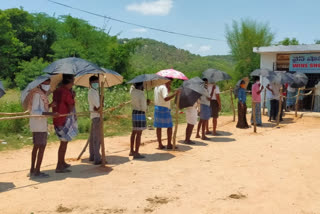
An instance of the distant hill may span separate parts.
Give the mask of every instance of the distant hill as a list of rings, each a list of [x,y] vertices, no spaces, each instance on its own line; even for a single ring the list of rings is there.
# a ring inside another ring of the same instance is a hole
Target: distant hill
[[[165,43],[150,39],[137,38],[129,40],[131,41],[135,41],[140,44],[135,53],[132,57],[130,62],[135,71],[139,73],[154,73],[162,69],[169,68],[173,68],[184,72],[188,77],[199,76],[202,72],[208,68],[214,68],[222,70],[228,73],[233,77],[234,69],[234,63],[230,55],[208,56],[202,57],[202,56],[193,54],[188,51],[181,49],[176,48],[175,46],[169,45]],[[125,39],[120,41],[121,42],[129,41]]]

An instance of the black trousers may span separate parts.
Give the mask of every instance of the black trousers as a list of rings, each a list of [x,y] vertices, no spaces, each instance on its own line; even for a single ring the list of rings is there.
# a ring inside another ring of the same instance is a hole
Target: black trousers
[[[270,112],[269,120],[277,120],[277,118],[279,110],[279,100],[272,99],[270,102],[271,109]],[[282,114],[284,107],[283,105],[282,107],[280,116],[280,120],[282,120]]]

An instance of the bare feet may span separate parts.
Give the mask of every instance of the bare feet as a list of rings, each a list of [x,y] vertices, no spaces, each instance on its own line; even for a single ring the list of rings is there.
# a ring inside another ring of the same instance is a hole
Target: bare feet
[[[209,138],[205,136],[201,137],[202,140],[209,140]]]
[[[165,146],[161,145],[159,145],[158,149],[165,149]]]
[[[200,135],[198,133],[195,138],[200,138]]]

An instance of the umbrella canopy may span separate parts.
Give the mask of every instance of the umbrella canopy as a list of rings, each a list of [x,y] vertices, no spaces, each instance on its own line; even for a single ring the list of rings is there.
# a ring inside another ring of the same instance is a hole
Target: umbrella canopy
[[[256,69],[249,75],[252,76],[261,76],[266,77],[272,75],[276,74],[275,73],[275,72],[268,69],[263,68],[261,69]]]
[[[207,89],[204,86],[204,81],[199,78],[200,77],[196,77],[184,82],[181,88],[180,99],[179,103],[179,107],[180,109],[188,107],[193,106],[198,99],[203,95],[209,96]]]
[[[0,99],[5,93],[5,91],[2,83],[0,80]]]
[[[129,81],[128,84],[132,84],[142,82],[144,83],[144,88],[147,90],[153,89],[152,88],[157,86],[162,85],[168,82],[169,80],[166,78],[156,74],[142,74]]]
[[[215,83],[220,81],[227,80],[231,79],[231,76],[224,72],[216,69],[208,68],[210,69],[208,69],[202,73],[203,78],[204,78],[208,79],[208,82],[211,83]]]
[[[87,61],[80,58],[72,57],[68,57],[70,58],[66,58],[58,60],[52,63],[46,67],[43,71],[43,72],[53,74],[59,74],[57,73],[68,74],[76,75],[79,73],[83,72],[87,72],[100,71],[101,69],[100,67],[93,63]]]
[[[189,80],[188,79],[182,72],[172,69],[165,69],[167,70],[162,70],[156,73],[158,75],[159,75],[163,77],[175,79],[185,80]]]
[[[108,69],[102,68],[99,69],[101,70],[87,71],[83,71],[79,73],[75,76],[75,85],[87,87],[90,87],[89,78],[94,75],[96,75],[100,77],[99,79],[100,85],[104,80],[104,87],[109,87],[120,84],[123,82],[123,77],[118,73],[114,71]]]
[[[27,85],[27,87],[22,91],[21,96],[21,102],[24,108],[26,109],[28,105],[29,99],[29,95],[33,94],[31,92],[41,84],[46,81],[46,80],[51,79],[50,87],[50,91],[53,91],[56,87],[61,81],[62,79],[62,75],[51,75],[45,74],[43,75],[38,77]]]
[[[270,83],[284,84],[289,83],[287,84],[291,84],[295,81],[294,80],[293,76],[288,73],[281,71],[275,71],[275,73],[276,74],[265,77],[270,81]]]
[[[300,88],[306,86],[308,82],[308,78],[304,73],[296,72],[298,73],[291,74],[294,80],[295,81],[291,84],[289,85],[293,88]]]

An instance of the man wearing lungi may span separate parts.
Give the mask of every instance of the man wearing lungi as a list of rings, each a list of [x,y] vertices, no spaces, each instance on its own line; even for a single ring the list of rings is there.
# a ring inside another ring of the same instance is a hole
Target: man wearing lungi
[[[144,94],[144,90],[143,83],[141,82],[139,83],[135,83],[132,87],[130,91],[131,96],[132,112],[132,129],[130,147],[130,151],[129,156],[133,156],[133,159],[141,159],[145,157],[139,153],[139,148],[141,143],[141,139],[142,131],[146,129],[146,118],[145,113],[147,109],[147,101]],[[149,104],[149,99],[148,102]]]
[[[101,139],[100,118],[99,110],[100,108],[100,100],[98,91],[99,85],[99,78],[96,76],[92,76],[89,78],[90,88],[88,92],[88,100],[90,113],[91,123],[91,127],[89,141],[89,151],[90,155],[89,157],[89,161],[94,161],[94,164],[97,165],[101,164],[101,158],[100,151]]]
[[[72,140],[76,136],[78,132],[78,127],[75,115],[71,115],[69,116],[54,118],[53,122],[56,134],[60,140],[60,144],[58,152],[58,161],[56,169],[56,173],[61,173],[72,172],[68,168],[72,165],[65,163],[65,156],[68,142]],[[53,100],[56,104],[56,107],[52,108],[54,112],[58,112],[60,114],[64,114],[75,113],[75,92],[71,89],[74,84],[74,76],[69,74],[63,74],[62,86],[55,90],[53,94]]]
[[[154,101],[155,105],[154,118],[154,127],[156,127],[157,138],[159,145],[158,149],[163,149],[166,147],[162,145],[161,134],[162,128],[167,128],[167,138],[168,140],[167,149],[172,149],[173,147],[171,142],[172,136],[172,129],[173,125],[172,120],[170,105],[170,100],[174,98],[180,91],[178,90],[173,94],[169,96],[171,85],[172,80],[171,80],[164,85],[163,85],[155,87],[154,92]]]

